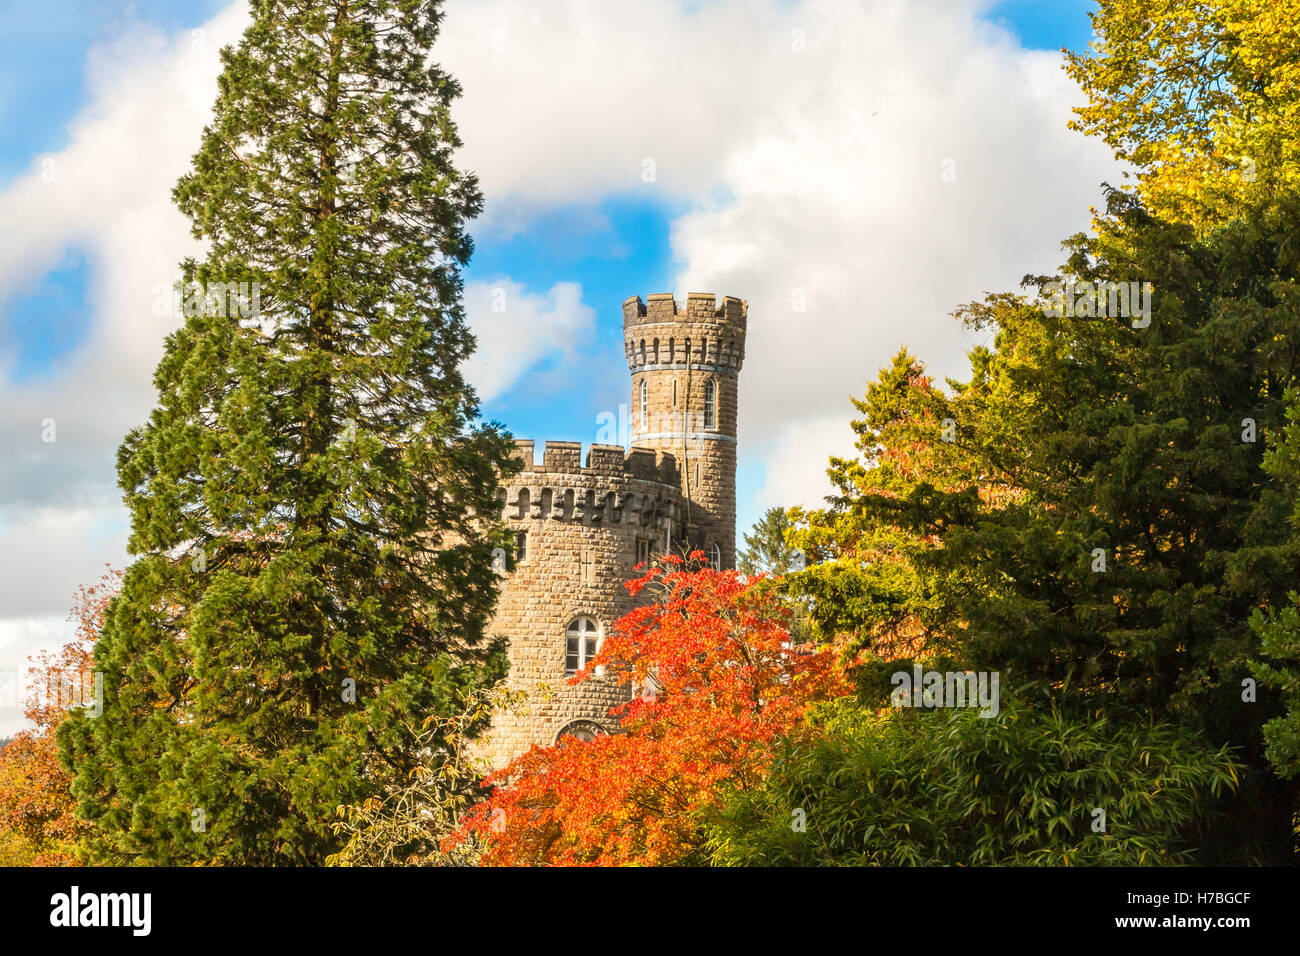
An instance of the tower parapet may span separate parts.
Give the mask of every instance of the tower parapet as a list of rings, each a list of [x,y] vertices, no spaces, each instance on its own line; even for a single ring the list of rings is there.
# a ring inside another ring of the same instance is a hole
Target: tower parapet
[[[626,451],[622,446],[593,444],[589,447],[586,465],[581,462],[581,443],[565,441],[543,441],[543,461],[539,465],[535,459],[536,442],[531,439],[515,439],[513,456],[523,464],[523,471],[512,480],[517,483],[526,474],[588,474],[612,476],[619,475],[676,486],[678,479],[676,460],[671,453],[651,448],[635,447]]]
[[[671,293],[649,295],[645,302],[638,296],[629,297],[623,304],[625,348],[626,357],[630,371],[685,368],[689,365],[738,372],[743,364],[745,339],[747,328],[747,302],[732,296],[725,296],[719,302],[712,293],[689,293],[685,307],[680,307]]]

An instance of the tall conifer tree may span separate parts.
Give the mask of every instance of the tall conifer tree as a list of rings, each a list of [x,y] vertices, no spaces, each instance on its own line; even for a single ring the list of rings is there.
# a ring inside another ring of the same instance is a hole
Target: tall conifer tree
[[[204,260],[184,262],[186,323],[169,337],[155,377],[158,406],[123,442],[117,466],[132,520],[132,564],[94,654],[106,688],[102,717],[71,720],[62,738],[82,813],[96,822],[96,855],[107,862],[312,864],[339,847],[331,826],[338,805],[360,803],[384,778],[402,774],[424,758],[414,740],[424,716],[452,713],[466,690],[499,677],[503,655],[482,633],[496,596],[490,552],[504,542],[495,520],[498,479],[509,462],[506,436],[478,421],[477,399],[458,369],[474,346],[460,305],[461,271],[473,249],[464,224],[482,209],[477,180],[452,165],[458,137],[449,112],[459,84],[428,60],[443,16],[437,0],[253,0],[253,22],[237,47],[225,49],[214,118],[174,198],[208,248]],[[225,283],[247,283],[239,308],[220,290]]]

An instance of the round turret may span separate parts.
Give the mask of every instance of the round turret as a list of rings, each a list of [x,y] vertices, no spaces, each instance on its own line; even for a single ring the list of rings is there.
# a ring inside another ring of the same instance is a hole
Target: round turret
[[[673,455],[677,461],[679,482],[684,500],[683,523],[674,533],[674,548],[701,549],[722,568],[735,567],[735,474],[737,459],[738,374],[743,363],[747,318],[747,302],[729,296],[717,301],[712,293],[690,293],[683,309],[670,294],[631,297],[623,303],[625,352],[632,379],[630,426],[632,445]]]

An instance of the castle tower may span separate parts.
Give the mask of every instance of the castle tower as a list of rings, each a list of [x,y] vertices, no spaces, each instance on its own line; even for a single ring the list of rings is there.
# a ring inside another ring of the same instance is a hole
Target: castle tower
[[[717,302],[713,293],[690,293],[683,310],[670,294],[652,294],[644,302],[636,295],[623,302],[625,350],[632,381],[630,426],[631,444],[675,457],[683,500],[682,526],[671,531],[675,545],[701,549],[723,568],[735,567],[735,472],[737,461],[738,374],[742,366],[747,325],[747,302],[728,296]]]
[[[737,378],[743,359],[747,303],[729,296],[717,304],[713,295],[691,294],[682,310],[669,294],[629,298],[623,305],[626,351],[633,382],[630,452],[614,445],[591,445],[584,462],[579,442],[547,441],[539,464],[531,439],[515,442],[522,470],[502,483],[500,516],[514,536],[514,549],[499,556],[500,593],[489,633],[509,640],[509,687],[526,695],[520,706],[496,713],[481,753],[496,768],[535,745],[549,746],[562,739],[614,732],[618,726],[609,709],[631,699],[632,687],[598,671],[573,686],[568,681],[592,661],[617,621],[652,596],[629,594],[625,582],[642,574],[635,568],[667,550],[700,549],[727,568],[734,567]]]

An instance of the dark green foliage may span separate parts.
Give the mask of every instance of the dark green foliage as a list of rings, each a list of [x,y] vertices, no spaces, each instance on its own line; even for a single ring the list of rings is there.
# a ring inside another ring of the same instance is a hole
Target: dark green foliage
[[[1292,859],[1298,787],[1277,780],[1273,767],[1292,759],[1296,730],[1284,707],[1297,696],[1294,629],[1284,613],[1270,631],[1251,616],[1284,602],[1300,571],[1300,537],[1289,522],[1300,496],[1300,438],[1293,437],[1265,461],[1264,448],[1282,437],[1300,333],[1300,200],[1262,204],[1204,235],[1154,219],[1128,198],[1114,193],[1094,235],[1073,237],[1064,280],[1153,283],[1151,324],[1135,328],[1132,316],[1048,315],[1038,294],[1051,277],[1026,278],[1031,295],[996,294],[956,313],[971,329],[992,331],[993,341],[971,351],[972,377],[939,392],[908,353],[901,351],[856,404],[859,459],[831,461],[830,475],[840,493],[789,535],[818,562],[785,586],[809,602],[820,633],[850,631],[870,653],[856,675],[863,701],[878,702],[883,676],[915,659],[932,666],[1000,672],[1004,688],[1049,687],[1053,705],[1074,721],[1103,711],[1113,720],[1178,723],[1213,747],[1231,745],[1243,763],[1241,786],[1225,798],[1225,821],[1209,835],[1201,863]],[[1258,673],[1263,691],[1252,701],[1243,683]]]
[[[1207,824],[1214,796],[1236,785],[1236,768],[1224,748],[1209,751],[1193,736],[1170,725],[1119,725],[1097,714],[1071,718],[1051,708],[1034,709],[1005,702],[999,717],[983,718],[973,709],[874,712],[849,703],[832,709],[804,742],[788,744],[760,788],[732,795],[720,817],[710,821],[708,847],[713,862],[726,865],[1163,865],[1189,862]],[[1097,809],[1105,811],[1104,833],[1093,829],[1102,822]]]
[[[1288,592],[1287,600],[1267,609],[1255,611],[1251,621],[1252,628],[1259,641],[1260,660],[1254,662],[1254,673],[1262,685],[1278,695],[1285,710],[1265,724],[1263,730],[1267,756],[1279,777],[1293,781],[1300,776],[1300,592]],[[1289,520],[1292,538],[1300,534],[1300,392],[1293,388],[1287,395],[1286,424],[1265,455],[1264,468],[1294,504]],[[1300,814],[1296,826],[1300,830]]]
[[[1243,419],[1254,419],[1261,436],[1283,424],[1283,386],[1295,372],[1291,344],[1300,332],[1300,311],[1291,292],[1298,264],[1270,235],[1297,222],[1291,210],[1259,210],[1261,221],[1232,224],[1203,244],[1184,229],[1162,225],[1116,198],[1113,219],[1095,240],[1076,237],[1070,272],[1081,279],[1150,280],[1156,285],[1152,326],[1136,330],[1123,318],[1048,318],[1035,306],[998,302],[987,312],[969,311],[973,324],[996,323],[996,353],[975,354],[975,376],[958,400],[985,455],[1011,474],[1024,495],[1003,507],[973,510],[955,495],[929,511],[929,528],[943,532],[944,550],[932,552],[935,565],[967,586],[944,588],[972,626],[963,643],[980,660],[1005,662],[1020,676],[1067,682],[1080,693],[1097,693],[1129,703],[1202,714],[1238,695],[1250,642],[1246,622],[1252,608],[1281,596],[1297,568],[1296,553],[1285,538],[1286,499],[1271,489],[1261,467],[1263,443],[1242,441]],[[1095,548],[1106,556],[1105,572],[1093,570]]]
[[[1225,837],[1206,860],[1292,856],[1296,788],[1277,785],[1263,754],[1262,726],[1280,711],[1276,694],[1243,701],[1243,686],[1260,645],[1248,622],[1256,609],[1281,602],[1300,570],[1296,542],[1287,529],[1295,494],[1271,479],[1262,467],[1264,443],[1285,425],[1285,389],[1297,373],[1294,343],[1300,340],[1300,202],[1255,207],[1200,240],[1188,229],[1156,221],[1125,198],[1112,193],[1109,215],[1093,238],[1074,237],[1067,275],[1080,280],[1151,281],[1155,288],[1151,325],[1135,329],[1127,318],[1047,316],[1037,302],[1002,296],[965,310],[970,325],[996,328],[994,348],[974,351],[972,381],[959,388],[953,403],[973,452],[1019,492],[995,506],[979,505],[969,493],[912,494],[916,532],[938,534],[943,546],[917,555],[930,592],[940,598],[933,620],[963,620],[968,626],[947,632],[947,650],[970,668],[1003,670],[1004,687],[1034,682],[1053,687],[1060,707],[1079,714],[1100,706],[1132,708],[1203,731],[1209,743],[1238,746],[1247,767],[1231,818],[1242,832]],[[1244,441],[1248,418],[1255,422],[1257,441]],[[1094,548],[1105,558],[1105,571],[1096,570]]]
[[[96,823],[95,853],[105,862],[295,864],[318,862],[340,845],[330,825],[339,804],[357,805],[375,790],[373,767],[401,776],[421,761],[416,736],[426,716],[455,714],[463,697],[502,674],[504,656],[482,634],[496,596],[490,551],[508,543],[493,523],[499,475],[510,467],[505,436],[477,423],[477,402],[458,369],[473,347],[459,300],[472,244],[463,224],[482,208],[477,182],[451,164],[457,136],[448,111],[459,86],[428,60],[442,15],[436,2],[357,0],[346,5],[256,0],[251,25],[238,47],[225,49],[214,119],[174,197],[208,247],[206,259],[183,264],[186,283],[260,283],[260,316],[241,316],[208,305],[170,336],[155,377],[159,401],[148,422],[129,433],[118,454],[119,477],[132,518],[130,566],[93,656],[105,673],[106,709],[99,720],[71,719],[61,736],[82,813]]]
[[[1280,694],[1285,705],[1285,712],[1269,720],[1263,728],[1267,757],[1279,777],[1290,780],[1300,775],[1300,609],[1300,594],[1293,592],[1288,597],[1288,604],[1267,614],[1257,611],[1252,621],[1253,628],[1260,639],[1260,653],[1263,660],[1256,664],[1255,673],[1262,684]]]

